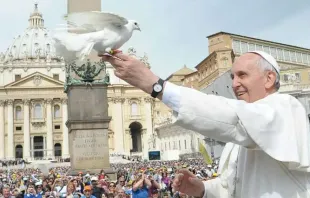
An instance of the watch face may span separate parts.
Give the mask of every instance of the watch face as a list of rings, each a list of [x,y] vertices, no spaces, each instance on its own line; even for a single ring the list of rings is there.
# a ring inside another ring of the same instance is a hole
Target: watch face
[[[154,87],[154,91],[157,92],[163,91],[162,90],[162,86],[160,84],[156,84]]]

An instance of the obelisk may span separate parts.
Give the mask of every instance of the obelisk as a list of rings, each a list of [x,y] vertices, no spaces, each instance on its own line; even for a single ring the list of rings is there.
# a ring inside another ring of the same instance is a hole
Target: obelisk
[[[70,13],[76,12],[91,11],[101,11],[101,0],[68,0],[67,8],[67,12]]]
[[[115,179],[115,172],[110,168],[109,155],[108,133],[109,129],[109,123],[111,119],[108,115],[108,111],[107,90],[108,84],[104,77],[106,76],[103,64],[98,63],[99,59],[96,52],[94,52],[87,58],[91,59],[88,62],[82,63],[75,62],[74,66],[67,64],[66,79],[65,89],[68,96],[68,119],[67,124],[69,131],[69,145],[71,169],[69,174],[74,175],[81,171],[83,172],[90,171],[91,173],[98,174],[102,168],[109,175],[111,179]],[[101,11],[101,0],[68,0],[68,13],[88,11]],[[96,67],[96,71],[101,68],[102,73],[97,76],[92,70],[84,69],[80,66],[85,64],[91,67]],[[91,78],[85,78],[91,75],[94,77],[102,76],[97,81]],[[79,70],[78,76],[76,70],[79,66]],[[76,77],[80,77],[80,79],[76,79]]]
[[[90,11],[101,11],[101,0],[68,0],[67,9],[67,13],[81,12]],[[97,55],[98,53],[93,50],[89,56],[90,59],[98,61],[100,59]]]

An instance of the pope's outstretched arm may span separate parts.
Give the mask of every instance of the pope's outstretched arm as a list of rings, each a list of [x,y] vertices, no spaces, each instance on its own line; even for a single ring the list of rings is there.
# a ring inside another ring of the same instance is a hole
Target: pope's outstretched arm
[[[229,99],[222,97],[212,95],[208,95],[193,89],[178,86],[166,81],[161,99],[164,103],[173,110],[173,114],[176,119],[175,123],[183,127],[200,133],[203,135],[225,142],[233,142],[246,147],[253,147],[256,145],[245,130],[236,113],[234,108],[230,106],[227,102]]]

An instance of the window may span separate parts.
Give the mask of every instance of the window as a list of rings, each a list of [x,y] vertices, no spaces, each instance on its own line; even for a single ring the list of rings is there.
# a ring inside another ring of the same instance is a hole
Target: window
[[[255,51],[255,44],[251,43],[249,45],[249,51]]]
[[[301,78],[300,73],[295,73],[297,83],[298,82],[300,82]]]
[[[60,125],[56,125],[55,124],[54,129],[60,129]]]
[[[296,54],[296,58],[298,63],[302,63],[302,54],[298,52]]]
[[[290,58],[292,62],[296,62],[296,53],[292,51],[290,51]]]
[[[21,126],[17,126],[16,129],[16,131],[21,131],[22,129],[22,127]]]
[[[59,80],[59,74],[53,74],[53,79],[58,80]]]
[[[179,148],[181,151],[181,140],[179,140]]]
[[[277,56],[279,60],[284,60],[283,55],[283,50],[278,48],[277,51]]]
[[[276,60],[277,58],[276,48],[271,47],[270,49],[270,53],[272,57],[273,56]]]
[[[184,140],[184,144],[186,146],[184,146],[186,150],[187,148],[186,140]]]
[[[243,54],[244,53],[248,52],[248,46],[246,42],[242,42],[241,45],[241,49]]]
[[[133,102],[131,105],[131,115],[138,115],[138,107],[136,102]]]
[[[270,54],[270,51],[269,46],[263,46],[264,53],[265,52],[267,53]]]
[[[16,120],[21,120],[22,118],[22,110],[20,106],[16,106],[15,111]]]
[[[288,82],[288,75],[286,74],[284,74],[283,77],[284,82]]]
[[[15,77],[15,81],[17,81],[21,79],[21,75],[20,74],[16,74]]]
[[[60,106],[58,105],[54,105],[54,119],[59,118],[61,117],[60,110]]]
[[[50,44],[47,44],[47,49],[46,50],[48,54],[50,51]]]
[[[302,54],[302,59],[303,63],[308,65],[309,63],[307,59],[307,55],[306,54]]]
[[[228,59],[229,58],[225,57],[221,59],[222,61],[223,66],[226,67],[228,66]]]
[[[263,51],[263,46],[261,45],[256,45],[256,50],[259,51]]]
[[[240,54],[241,53],[240,42],[241,41],[233,40],[233,48],[234,52]]]
[[[41,104],[35,104],[34,109],[34,118],[41,119],[43,118],[43,114]]]
[[[290,61],[290,55],[288,50],[284,50],[284,60],[286,61]]]

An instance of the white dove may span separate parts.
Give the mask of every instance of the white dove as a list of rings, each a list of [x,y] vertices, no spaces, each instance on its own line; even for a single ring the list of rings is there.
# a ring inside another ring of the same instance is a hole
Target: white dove
[[[112,55],[113,53],[117,52],[119,48],[131,38],[134,30],[138,30],[141,31],[137,22],[133,20],[128,20],[118,15],[110,13],[93,11],[89,12],[71,13],[64,17],[68,24],[65,32],[58,32],[53,35],[54,43],[56,50],[56,55],[62,57],[69,62],[77,59],[82,60],[88,56],[93,48],[100,55],[108,53]]]

